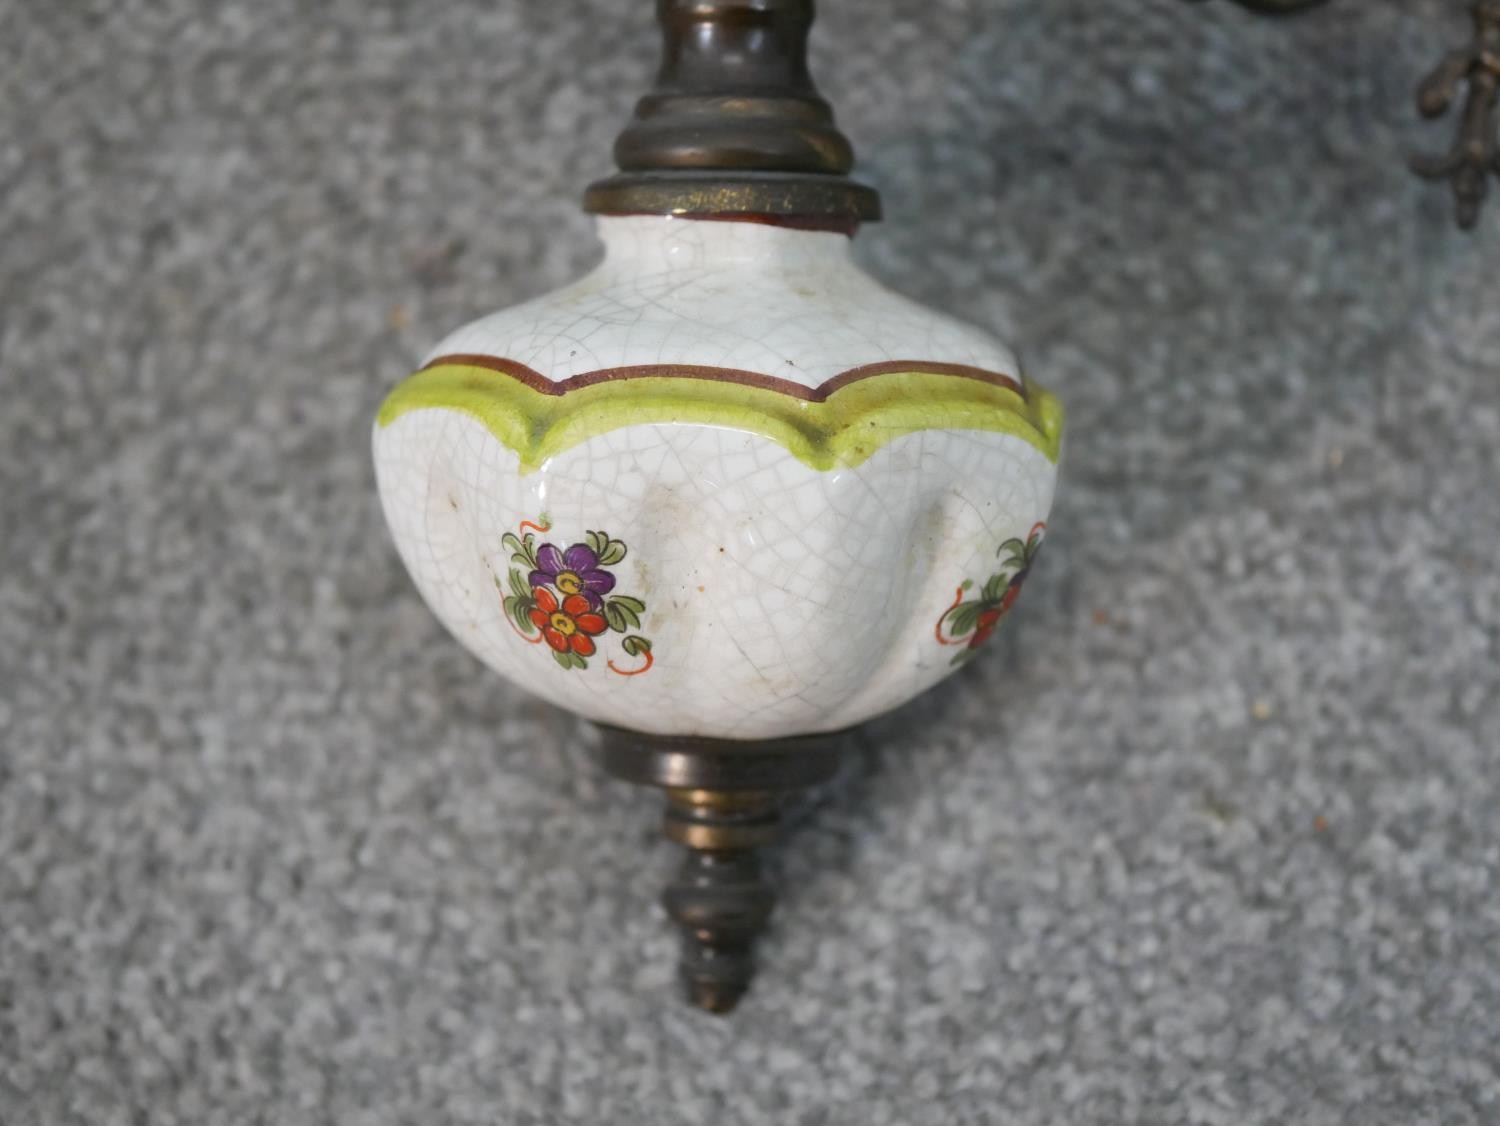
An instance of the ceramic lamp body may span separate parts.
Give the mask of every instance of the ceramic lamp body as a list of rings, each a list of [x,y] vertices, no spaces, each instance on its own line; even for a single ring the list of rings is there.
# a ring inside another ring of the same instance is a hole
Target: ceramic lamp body
[[[1061,412],[1048,394],[1021,379],[1013,353],[987,334],[905,300],[854,266],[846,236],[763,224],[648,216],[600,218],[604,263],[570,287],[466,326],[435,348],[425,368],[392,391],[375,426],[374,451],[381,497],[399,552],[432,610],[467,648],[513,683],[585,717],[645,733],[753,740],[840,730],[902,704],[952,671],[980,647],[1011,609],[1042,536],[1056,477]]]

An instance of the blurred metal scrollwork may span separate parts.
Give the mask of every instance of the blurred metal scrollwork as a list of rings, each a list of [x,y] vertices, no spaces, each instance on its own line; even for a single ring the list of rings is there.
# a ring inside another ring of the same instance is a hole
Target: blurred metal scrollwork
[[[1448,53],[1418,87],[1418,109],[1427,118],[1443,116],[1457,99],[1460,83],[1467,83],[1467,96],[1456,140],[1449,152],[1441,156],[1413,158],[1412,169],[1425,179],[1450,180],[1458,225],[1466,230],[1474,227],[1486,194],[1490,174],[1500,175],[1500,139],[1497,135],[1496,106],[1500,83],[1500,0],[1478,0],[1473,7],[1474,36],[1469,44]]]
[[[1289,14],[1314,7],[1327,2],[1327,0],[1232,0],[1236,4],[1249,10],[1263,14]]]
[[[1417,103],[1422,115],[1431,119],[1445,115],[1458,97],[1460,86],[1467,83],[1467,94],[1457,137],[1449,151],[1441,156],[1418,156],[1409,163],[1417,174],[1429,180],[1449,180],[1454,197],[1457,225],[1466,230],[1474,228],[1487,193],[1489,175],[1500,176],[1500,137],[1497,133],[1497,104],[1500,100],[1500,0],[1474,0],[1472,7],[1473,35],[1468,45],[1448,52],[1418,88]],[[1322,5],[1328,0],[1233,0],[1238,6],[1263,14],[1290,14]]]

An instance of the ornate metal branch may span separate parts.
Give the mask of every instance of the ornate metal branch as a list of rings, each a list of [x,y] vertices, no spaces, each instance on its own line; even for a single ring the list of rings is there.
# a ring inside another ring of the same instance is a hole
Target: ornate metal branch
[[[1474,227],[1487,192],[1489,174],[1500,176],[1500,145],[1496,122],[1497,93],[1500,89],[1500,0],[1478,0],[1473,7],[1474,37],[1468,45],[1448,53],[1419,86],[1417,104],[1424,117],[1435,118],[1445,114],[1457,98],[1460,82],[1467,82],[1467,97],[1456,142],[1445,156],[1413,158],[1411,165],[1416,174],[1431,180],[1449,179],[1454,194],[1457,223],[1466,230]]]
[[[1475,226],[1488,189],[1488,177],[1493,174],[1500,178],[1500,138],[1497,134],[1497,104],[1500,100],[1500,0],[1475,0],[1472,10],[1474,34],[1468,46],[1449,52],[1419,86],[1417,100],[1420,112],[1429,119],[1445,115],[1457,98],[1461,82],[1467,84],[1467,95],[1457,138],[1449,152],[1441,156],[1417,156],[1410,161],[1413,171],[1429,180],[1450,180],[1458,225],[1467,231]],[[1327,0],[1233,0],[1237,5],[1257,13],[1273,15],[1293,14],[1323,4]]]
[[[1252,11],[1264,14],[1289,14],[1307,9],[1323,3],[1327,0],[1233,0],[1239,5]]]
[[[1275,15],[1290,14],[1308,9],[1323,4],[1327,0],[1233,0],[1234,3],[1251,11],[1263,14]]]

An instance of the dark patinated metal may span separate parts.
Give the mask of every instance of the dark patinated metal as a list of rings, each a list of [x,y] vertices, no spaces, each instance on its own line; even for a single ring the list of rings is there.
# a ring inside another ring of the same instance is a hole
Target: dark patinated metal
[[[818,94],[805,64],[807,39],[814,12],[812,0],[657,0],[658,17],[663,30],[663,62],[653,90],[638,101],[633,119],[617,140],[614,153],[621,173],[588,187],[584,208],[593,213],[784,217],[839,227],[880,218],[878,193],[846,176],[853,162],[852,146],[836,127],[830,106]]]
[[[707,1011],[724,1014],[734,1008],[748,987],[754,971],[753,942],[767,924],[775,903],[775,891],[763,873],[758,850],[777,839],[782,805],[790,794],[829,781],[837,772],[845,735],[830,735],[750,742],[649,735],[603,726],[602,763],[617,778],[662,788],[667,796],[663,834],[687,849],[680,871],[664,893],[661,903],[684,935],[680,972],[688,1000]]]
[[[1461,83],[1467,83],[1467,95],[1458,135],[1452,148],[1443,156],[1413,158],[1412,169],[1426,179],[1450,180],[1458,225],[1467,230],[1475,226],[1487,192],[1489,175],[1500,175],[1500,138],[1497,134],[1497,96],[1500,92],[1500,0],[1479,0],[1472,8],[1474,34],[1470,44],[1448,53],[1419,86],[1417,101],[1420,112],[1429,119],[1444,115],[1456,100]]]
[[[1233,0],[1237,5],[1257,13],[1273,15],[1292,14],[1325,4],[1328,0]]]

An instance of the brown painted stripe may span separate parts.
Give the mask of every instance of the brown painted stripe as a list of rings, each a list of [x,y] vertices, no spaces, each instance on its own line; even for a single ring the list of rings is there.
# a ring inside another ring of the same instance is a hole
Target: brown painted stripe
[[[741,369],[682,364],[640,365],[593,370],[558,381],[551,380],[534,369],[513,360],[478,354],[452,354],[434,358],[422,370],[444,365],[474,366],[503,373],[543,394],[554,396],[602,383],[644,378],[693,379],[735,383],[777,392],[803,401],[821,403],[836,391],[860,380],[890,373],[916,373],[946,375],[974,380],[1009,389],[1025,397],[1024,385],[1014,377],[968,365],[912,360],[887,361],[859,366],[835,376],[816,387],[810,387],[782,378]]]
[[[676,220],[733,222],[753,223],[794,230],[841,234],[851,238],[855,235],[860,224],[858,219],[835,215],[813,216],[759,214],[747,212],[725,212],[675,213],[665,216],[660,212],[611,211],[603,214],[610,218],[623,217],[643,217],[668,218]]]

